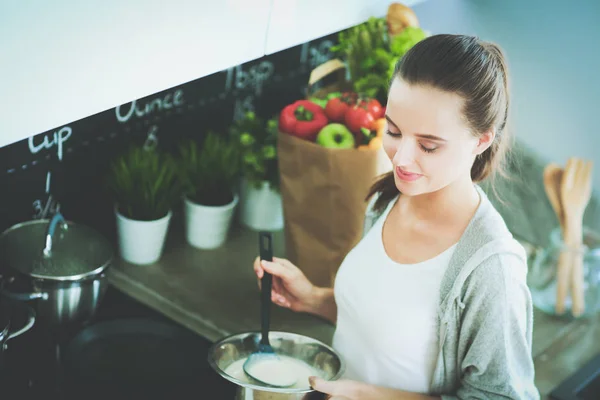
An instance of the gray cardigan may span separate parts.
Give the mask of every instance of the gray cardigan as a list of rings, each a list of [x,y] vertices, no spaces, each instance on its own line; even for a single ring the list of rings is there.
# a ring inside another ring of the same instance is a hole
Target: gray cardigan
[[[458,243],[442,282],[440,291],[438,316],[439,332],[439,351],[431,388],[432,394],[439,395],[445,400],[456,399],[539,399],[539,393],[534,384],[534,369],[532,357],[532,340],[533,312],[530,292],[526,284],[527,266],[525,250],[512,236],[499,213],[495,209],[481,188],[476,186],[481,198],[480,205]],[[370,229],[381,214],[373,211],[375,196],[371,200],[367,209],[363,236]]]

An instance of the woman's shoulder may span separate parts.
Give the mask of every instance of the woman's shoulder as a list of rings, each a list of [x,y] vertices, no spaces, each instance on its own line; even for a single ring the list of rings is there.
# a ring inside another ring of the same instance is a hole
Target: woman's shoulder
[[[476,212],[465,231],[461,240],[470,243],[476,247],[480,247],[485,244],[494,241],[502,239],[508,240],[513,238],[512,234],[508,228],[504,219],[491,202],[485,192],[478,186],[477,187],[481,199],[480,204]]]
[[[500,213],[495,208],[484,193],[482,196],[482,203],[463,238],[464,264],[470,264],[473,269],[469,279],[476,282],[477,287],[496,285],[501,278],[505,283],[509,281],[522,283],[526,280],[527,268],[527,257],[525,249],[513,236]]]
[[[500,213],[495,208],[485,193],[481,188],[477,187],[481,197],[481,202],[476,213],[464,234],[462,240],[463,246],[470,249],[471,257],[486,250],[484,257],[493,256],[496,261],[500,261],[505,265],[508,259],[513,266],[516,262],[514,255],[519,263],[526,266],[526,253],[524,248],[513,236]]]
[[[518,281],[522,280],[527,270],[527,261],[525,249],[513,236],[502,217],[479,187],[481,201],[477,210],[458,243],[442,286],[443,299],[452,288],[459,289],[469,281],[478,285],[493,285],[495,280],[501,275],[518,277]]]
[[[456,258],[451,262],[451,266],[447,272],[447,278],[442,282],[441,293],[441,298],[449,300],[457,296],[462,297],[466,300],[476,298],[508,298],[527,291],[527,264],[526,253],[522,245],[512,237],[500,237],[486,243],[478,248],[469,248],[464,245],[457,247],[455,254]],[[451,292],[455,295],[448,296]]]

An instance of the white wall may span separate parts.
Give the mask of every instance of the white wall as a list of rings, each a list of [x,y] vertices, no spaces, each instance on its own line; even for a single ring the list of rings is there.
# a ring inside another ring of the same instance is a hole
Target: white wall
[[[169,0],[0,0],[0,147],[129,102],[263,56],[271,0]]]
[[[548,159],[564,165],[569,156],[584,157],[595,161],[594,188],[600,190],[600,45],[600,2],[596,0],[559,1],[555,0],[430,0],[414,7],[423,27],[435,33],[460,33],[475,34],[483,39],[497,42],[507,53],[512,80],[512,100],[511,113],[513,130],[523,141]]]

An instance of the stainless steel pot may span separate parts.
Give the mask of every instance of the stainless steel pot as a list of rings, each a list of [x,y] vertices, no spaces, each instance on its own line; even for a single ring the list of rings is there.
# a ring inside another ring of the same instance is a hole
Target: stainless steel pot
[[[266,386],[249,378],[245,380],[241,380],[226,373],[227,368],[233,363],[247,357],[258,349],[258,345],[261,336],[259,331],[228,336],[217,342],[208,351],[208,362],[215,371],[224,378],[237,385],[236,400],[324,400],[326,396],[309,388],[279,388]],[[305,362],[310,366],[316,369],[324,379],[331,380],[339,379],[343,373],[345,366],[340,356],[330,347],[315,339],[302,335],[286,332],[270,331],[269,340],[276,353],[289,356]]]
[[[0,252],[9,275],[1,294],[14,299],[25,301],[34,300],[38,318],[41,323],[52,328],[60,328],[83,323],[91,319],[94,315],[102,299],[107,287],[106,271],[114,257],[112,247],[104,237],[94,230],[84,225],[67,221],[58,213],[50,220],[45,219],[25,222],[13,226],[0,235]]]

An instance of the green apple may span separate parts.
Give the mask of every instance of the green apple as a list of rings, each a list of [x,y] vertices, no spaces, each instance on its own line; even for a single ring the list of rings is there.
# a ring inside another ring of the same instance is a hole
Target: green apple
[[[316,143],[324,147],[331,148],[349,149],[355,147],[355,138],[351,131],[344,125],[340,123],[331,123],[322,128],[319,132],[316,139]]]

